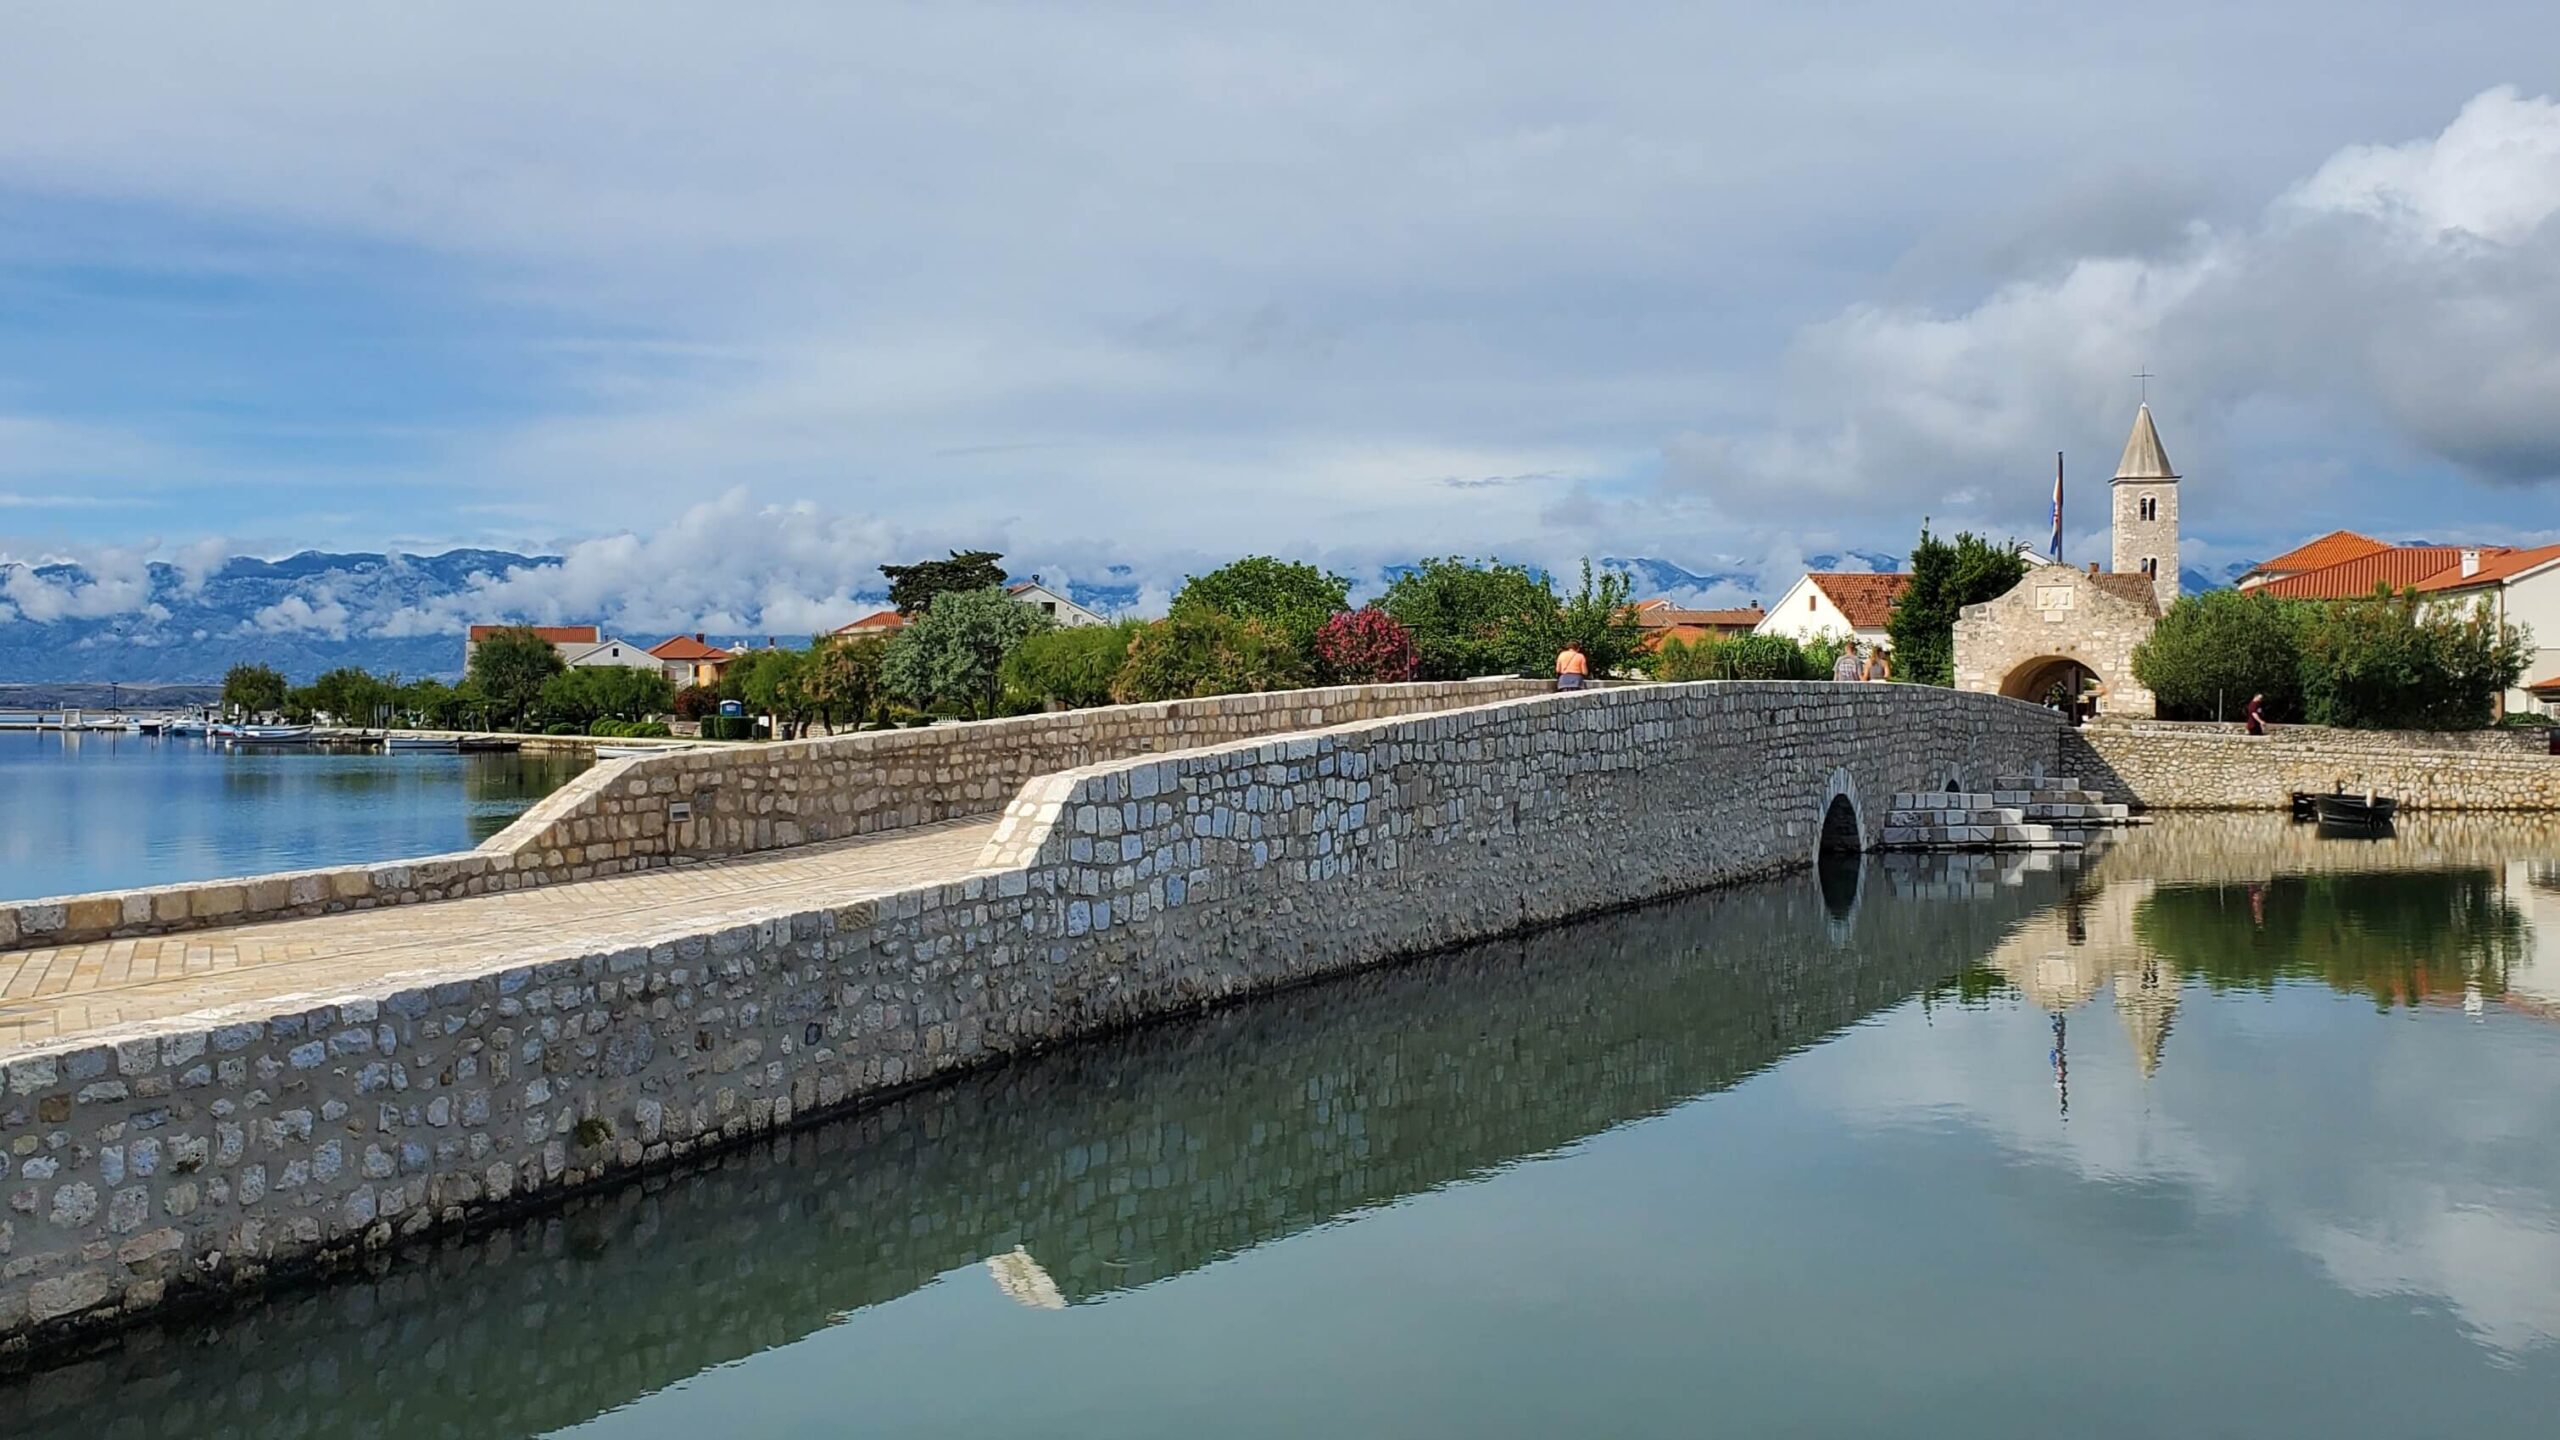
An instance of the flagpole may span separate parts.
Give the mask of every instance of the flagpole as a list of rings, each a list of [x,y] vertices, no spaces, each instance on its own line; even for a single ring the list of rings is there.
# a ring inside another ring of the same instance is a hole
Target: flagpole
[[[2064,472],[2063,464],[2064,453],[2058,449],[2056,456],[2056,478],[2052,506],[2052,532],[2050,540],[2050,552],[2053,563],[2062,563],[2063,539]]]

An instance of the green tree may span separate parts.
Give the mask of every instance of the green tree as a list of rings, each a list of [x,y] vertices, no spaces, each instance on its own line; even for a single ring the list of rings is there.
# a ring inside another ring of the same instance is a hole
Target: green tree
[[[2380,588],[2368,598],[2322,605],[2304,633],[2301,679],[2306,715],[2314,723],[2348,728],[2468,729],[2492,724],[2502,691],[2519,681],[2531,655],[2529,632],[2500,620],[2485,604],[2421,607],[2414,594]]]
[[[511,729],[523,726],[540,702],[544,684],[567,667],[555,648],[532,629],[519,626],[498,630],[475,645],[465,678],[476,685],[485,706],[497,722]]]
[[[751,715],[771,715],[779,726],[777,733],[787,738],[809,711],[808,694],[802,685],[800,672],[807,659],[804,652],[774,648],[743,651],[723,674],[720,689],[723,698],[739,700]]]
[[[1177,617],[1216,612],[1239,620],[1256,620],[1286,638],[1304,654],[1311,654],[1316,631],[1334,614],[1348,608],[1349,579],[1304,563],[1283,561],[1267,556],[1248,556],[1201,576],[1189,577],[1172,599],[1171,614]]]
[[[999,585],[976,590],[946,592],[891,640],[882,662],[882,681],[889,691],[921,706],[943,703],[980,717],[992,714],[1002,693],[1002,667],[1008,655],[1029,636],[1050,629],[1054,623],[1047,615],[1011,599]]]
[[[1580,646],[1594,678],[1615,672],[1635,659],[1645,635],[1630,602],[1632,580],[1622,572],[1608,571],[1595,575],[1590,559],[1582,560],[1579,588],[1557,601],[1551,601],[1540,648],[1550,658],[1570,643]]]
[[[2003,596],[2025,576],[2027,566],[2016,545],[2001,546],[1965,531],[1951,543],[1932,535],[1925,525],[1911,557],[1911,581],[1895,603],[1888,622],[1896,678],[1944,687],[1953,685],[1953,628],[1962,607]]]
[[[998,552],[954,550],[944,559],[878,567],[890,582],[889,600],[901,615],[911,616],[929,610],[936,597],[946,593],[972,591],[1004,586],[1008,577],[998,563],[1002,557]]]
[[[308,688],[307,703],[310,710],[326,714],[338,724],[365,727],[379,723],[393,709],[397,693],[388,682],[358,667],[341,667],[322,673]]]
[[[1027,636],[1005,661],[1001,677],[1006,690],[1075,709],[1110,704],[1113,683],[1124,665],[1135,636],[1146,627],[1140,622],[1124,622],[1109,626],[1063,627]]]
[[[802,665],[799,685],[821,722],[834,730],[839,715],[859,725],[884,708],[886,696],[881,674],[889,641],[880,636],[846,637],[829,635],[816,637]]]
[[[2319,612],[2312,602],[2277,599],[2234,590],[2216,590],[2180,597],[2132,654],[2133,677],[2156,695],[2162,715],[2182,719],[2238,718],[2253,695],[2264,694],[2270,719],[2298,720],[2305,714],[2302,691],[2304,637]]]
[[[595,666],[563,670],[545,682],[540,693],[540,708],[548,721],[586,729],[600,720],[638,722],[669,712],[673,702],[673,687],[660,670],[618,666]]]
[[[283,709],[287,701],[288,683],[280,672],[266,665],[245,663],[232,666],[225,674],[220,704],[226,713],[251,716],[275,713]]]
[[[425,678],[400,685],[393,704],[400,724],[435,729],[458,729],[470,723],[468,711],[455,687],[433,678]]]
[[[1298,688],[1311,684],[1314,674],[1305,653],[1289,637],[1263,621],[1240,619],[1218,611],[1196,610],[1143,627],[1134,637],[1122,669],[1112,684],[1112,696],[1124,704]]]
[[[1526,568],[1489,559],[1479,562],[1453,557],[1427,558],[1391,581],[1378,604],[1413,635],[1419,662],[1418,677],[1428,680],[1455,680],[1487,675],[1541,672],[1550,655],[1539,653],[1548,619],[1557,606],[1547,582]]]

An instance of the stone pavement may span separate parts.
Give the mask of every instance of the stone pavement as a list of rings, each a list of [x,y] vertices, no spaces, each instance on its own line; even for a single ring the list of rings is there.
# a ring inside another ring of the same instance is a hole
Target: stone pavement
[[[998,821],[986,816],[740,858],[483,896],[180,933],[0,952],[0,1056],[135,1022],[158,1020],[258,999],[339,992],[385,977],[445,969],[474,974],[501,962],[615,948],[643,937],[716,929],[751,915],[790,913],[850,903],[971,871]]]

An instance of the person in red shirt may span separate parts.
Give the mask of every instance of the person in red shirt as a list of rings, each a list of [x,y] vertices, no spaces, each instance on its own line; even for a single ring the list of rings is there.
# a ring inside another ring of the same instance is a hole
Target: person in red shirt
[[[2264,699],[2262,693],[2251,696],[2244,712],[2246,733],[2261,737],[2267,733],[2266,722],[2263,711]]]

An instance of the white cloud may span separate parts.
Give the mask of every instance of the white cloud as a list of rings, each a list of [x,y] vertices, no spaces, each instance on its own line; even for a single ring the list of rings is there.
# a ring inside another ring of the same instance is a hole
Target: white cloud
[[[109,547],[80,556],[81,573],[52,577],[41,575],[34,566],[21,564],[0,568],[0,597],[10,601],[24,619],[40,623],[144,612],[151,602],[147,549]]]
[[[2560,479],[2560,226],[2560,105],[2502,88],[2476,96],[2438,135],[2401,145],[2344,149],[2241,226],[2190,225],[2185,242],[2158,256],[2082,255],[2052,273],[2009,280],[1966,309],[1866,301],[1800,333],[1788,353],[1783,424],[1690,434],[1671,444],[1668,483],[1761,522],[1816,504],[1974,512],[1989,479],[2023,512],[2040,465],[2062,437],[2079,438],[2083,487],[2109,473],[2129,415],[2134,370],[2159,371],[2164,425],[2207,516],[2245,514],[2252,499],[2298,507],[2299,488],[2196,463],[2234,450],[2233,434],[2287,411],[2295,462],[2371,458],[2374,448],[2396,443],[2495,483]]]

